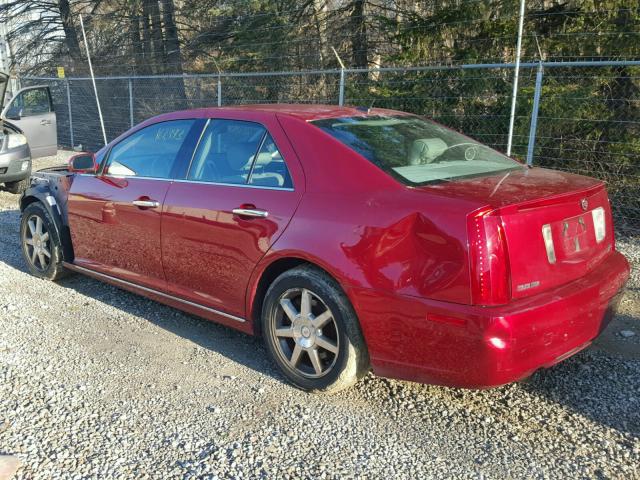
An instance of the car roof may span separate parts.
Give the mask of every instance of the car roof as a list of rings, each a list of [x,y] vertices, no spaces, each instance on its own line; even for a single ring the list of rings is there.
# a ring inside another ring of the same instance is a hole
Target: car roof
[[[266,113],[291,116],[306,121],[311,121],[329,118],[387,114],[402,115],[409,115],[405,112],[375,108],[314,104],[246,104],[248,105],[226,106],[195,109],[199,112],[214,116],[222,112],[232,112],[240,114],[245,113]],[[170,114],[160,115],[163,117],[170,115],[182,116],[195,110],[186,110]]]

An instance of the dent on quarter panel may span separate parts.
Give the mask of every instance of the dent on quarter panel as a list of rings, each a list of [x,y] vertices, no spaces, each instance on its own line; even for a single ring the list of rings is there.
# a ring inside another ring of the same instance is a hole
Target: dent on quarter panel
[[[400,196],[393,192],[379,192],[374,199],[364,193],[334,194],[329,195],[307,192],[290,225],[272,249],[272,256],[284,251],[291,256],[297,252],[301,258],[319,259],[315,262],[329,271],[342,284],[461,303],[469,302],[468,258],[466,252],[466,226],[464,216],[453,217],[448,206],[442,205],[435,210],[426,200],[428,194]]]
[[[361,266],[363,272],[370,284],[386,290],[419,294],[425,296],[450,287],[464,268],[464,250],[461,244],[453,237],[440,229],[422,213],[414,212],[386,227],[360,226],[360,239],[353,245],[342,244],[341,247],[347,257]]]

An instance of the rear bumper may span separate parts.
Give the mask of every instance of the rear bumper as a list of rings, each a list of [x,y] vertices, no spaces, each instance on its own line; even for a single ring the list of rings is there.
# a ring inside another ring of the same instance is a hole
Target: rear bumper
[[[19,181],[29,176],[31,171],[31,158],[28,145],[23,146],[1,154],[0,155],[0,183]],[[24,171],[22,167],[23,162],[28,162],[28,166]]]
[[[537,369],[553,365],[585,348],[604,328],[613,316],[623,288],[629,276],[629,264],[620,253],[614,252],[585,277],[555,289],[499,307],[482,307],[454,304],[413,297],[386,294],[365,289],[351,288],[349,292],[359,315],[374,371],[378,375],[420,382],[468,388],[487,388],[515,381],[528,376]]]

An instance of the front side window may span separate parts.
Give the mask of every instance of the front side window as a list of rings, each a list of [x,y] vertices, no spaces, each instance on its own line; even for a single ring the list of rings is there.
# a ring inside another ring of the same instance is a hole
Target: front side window
[[[405,184],[417,186],[437,181],[446,181],[467,177],[492,174],[504,171],[523,168],[521,164],[488,147],[445,127],[418,117],[409,115],[386,116],[382,115],[369,116],[333,118],[314,121],[310,123],[317,126]]]
[[[7,115],[14,117],[18,116],[23,117],[39,115],[45,114],[51,112],[51,103],[49,93],[46,88],[34,88],[19,93],[12,102],[12,103]]]
[[[132,176],[158,178],[162,179],[171,178],[171,172],[177,160],[180,151],[197,120],[188,119],[162,122],[148,126],[134,133],[114,146],[110,152],[105,174],[117,176]]]

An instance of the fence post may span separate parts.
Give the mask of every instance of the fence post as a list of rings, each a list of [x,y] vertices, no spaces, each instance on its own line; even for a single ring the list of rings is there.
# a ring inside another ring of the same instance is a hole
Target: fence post
[[[70,137],[70,144],[72,150],[74,147],[74,134],[73,130],[72,109],[71,103],[70,86],[70,82],[67,78],[65,82],[66,84],[66,91],[68,110],[69,121]]]
[[[130,124],[130,128],[133,128],[134,124],[134,112],[133,93],[133,89],[132,80],[130,77],[128,80],[129,102],[129,108]]]
[[[537,124],[539,108],[539,104],[542,90],[543,72],[543,67],[542,62],[539,62],[537,70],[533,104],[532,109],[530,128],[528,145],[526,161],[527,165],[531,166],[533,162],[533,156],[536,138]]]
[[[218,75],[217,80],[217,103],[218,107],[222,106],[222,92],[221,75]]]
[[[341,67],[340,74],[339,95],[339,106],[343,106],[344,104],[345,82],[345,69]]]

